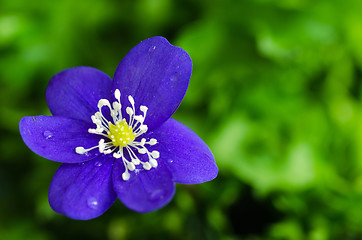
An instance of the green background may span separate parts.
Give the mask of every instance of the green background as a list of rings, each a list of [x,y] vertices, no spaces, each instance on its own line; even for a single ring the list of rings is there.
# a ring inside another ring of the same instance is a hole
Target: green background
[[[362,106],[361,102],[362,72],[362,0],[170,0],[80,1],[68,0],[48,1],[0,0],[0,239],[112,239],[297,239],[362,239]],[[213,181],[198,185],[177,185],[176,195],[170,204],[158,211],[146,214],[136,213],[126,208],[118,201],[103,215],[96,219],[87,221],[75,221],[53,212],[47,201],[48,188],[53,175],[60,164],[39,157],[26,147],[19,134],[18,123],[23,116],[49,115],[44,95],[49,79],[63,69],[76,66],[93,66],[112,76],[119,62],[130,49],[142,40],[153,36],[165,36],[172,44],[184,48],[191,56],[194,66],[189,88],[184,100],[174,117],[188,126],[203,138],[213,151],[219,170],[219,176]]]

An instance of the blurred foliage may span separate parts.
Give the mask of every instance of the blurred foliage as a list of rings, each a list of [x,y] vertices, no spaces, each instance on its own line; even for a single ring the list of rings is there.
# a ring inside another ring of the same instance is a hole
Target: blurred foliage
[[[177,0],[73,1],[69,0],[49,1],[0,0],[0,152],[0,239],[7,239],[203,239],[310,239],[314,240],[337,239],[362,239],[362,106],[361,102],[362,72],[362,2],[357,0]],[[66,68],[85,65],[97,68],[112,76],[122,57],[141,40],[158,35],[164,36],[173,44],[182,47],[192,56],[194,67],[189,89],[181,106],[174,117],[189,126],[205,140],[213,151],[220,170],[218,178],[211,182],[199,185],[177,185],[177,193],[169,205],[158,211],[146,214],[133,213],[118,201],[101,217],[88,221],[75,221],[54,213],[47,203],[47,192],[52,176],[59,165],[36,156],[23,144],[18,131],[18,123],[22,116],[48,114],[44,94],[49,79],[56,73]]]

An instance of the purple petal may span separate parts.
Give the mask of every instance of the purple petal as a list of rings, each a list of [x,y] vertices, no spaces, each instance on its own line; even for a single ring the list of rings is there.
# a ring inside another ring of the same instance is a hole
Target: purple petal
[[[96,69],[89,67],[76,67],[62,71],[54,76],[50,81],[46,91],[46,99],[51,113],[55,116],[63,116],[87,121],[91,123],[91,116],[98,110],[97,107],[98,101],[103,98],[108,98],[110,93],[112,81],[106,74]]]
[[[87,161],[99,155],[99,151],[95,149],[86,154],[80,155],[75,152],[75,148],[80,146],[85,148],[89,148],[98,145],[99,138],[97,135],[88,133],[88,129],[95,127],[86,122],[79,120],[62,117],[44,116],[36,116],[32,117],[26,117],[22,118],[19,124],[19,130],[24,142],[32,151],[45,158],[55,161],[67,163],[75,163]]]
[[[145,40],[140,43],[131,50],[120,63],[115,73],[113,87],[113,91],[118,88],[121,93],[121,100],[123,105],[129,105],[128,95],[132,95],[135,100],[137,110],[141,104],[149,108],[145,122],[150,130],[161,125],[165,121],[175,112],[184,96],[187,89],[192,69],[192,63],[190,57],[183,49],[171,45],[165,38],[159,37],[154,37]],[[126,117],[125,106],[122,112]]]
[[[150,170],[136,170],[132,172],[129,180],[125,181],[121,178],[124,171],[124,166],[121,160],[115,161],[112,176],[114,189],[118,197],[124,205],[133,210],[139,212],[147,212],[155,210],[164,206],[172,199],[175,191],[175,186],[172,180],[172,175],[163,163],[159,163],[158,167]]]
[[[160,157],[159,161],[165,162],[169,168],[173,176],[173,181],[178,183],[189,184],[201,183],[212,180],[217,176],[218,170],[212,153],[206,144],[202,140],[202,139],[186,126],[173,119],[170,119],[153,132],[150,132],[147,137],[157,139],[158,143],[153,147],[160,152]]]
[[[51,183],[49,191],[49,202],[54,211],[74,219],[86,220],[97,217],[104,213],[113,203],[116,199],[116,195],[113,190],[111,176],[113,160],[112,158],[99,157],[99,158],[84,163],[74,164],[62,164],[55,174]]]

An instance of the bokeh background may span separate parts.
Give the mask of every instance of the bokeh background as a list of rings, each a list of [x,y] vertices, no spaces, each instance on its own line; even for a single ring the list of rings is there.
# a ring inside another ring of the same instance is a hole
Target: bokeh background
[[[362,106],[361,102],[362,64],[362,0],[124,0],[82,1],[64,0],[50,1],[0,0],[0,239],[32,239],[36,240],[57,239],[242,239],[310,239],[315,240],[338,239],[362,239]],[[48,204],[47,195],[49,184],[59,164],[37,156],[24,145],[18,132],[18,122],[24,116],[49,114],[44,95],[49,79],[63,69],[76,66],[93,66],[112,76],[119,62],[130,49],[143,39],[157,35],[164,36],[173,44],[184,48],[191,56],[194,66],[190,86],[183,102],[174,117],[188,126],[202,137],[214,153],[219,169],[219,176],[213,181],[198,185],[177,185],[177,192],[171,203],[162,209],[148,214],[140,214],[130,211],[118,201],[101,217],[88,221],[75,221],[53,212]]]

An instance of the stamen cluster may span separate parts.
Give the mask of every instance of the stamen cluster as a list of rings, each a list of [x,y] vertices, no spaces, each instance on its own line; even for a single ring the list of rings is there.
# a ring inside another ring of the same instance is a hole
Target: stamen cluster
[[[76,153],[80,154],[84,154],[93,149],[98,148],[100,153],[107,154],[113,153],[113,157],[122,160],[125,167],[125,171],[122,175],[123,180],[127,180],[131,177],[129,171],[134,171],[137,165],[142,164],[144,170],[149,170],[153,167],[156,168],[158,164],[156,159],[159,158],[159,152],[155,151],[149,152],[145,145],[149,145],[151,146],[157,144],[157,139],[152,138],[147,141],[144,137],[137,141],[137,138],[148,131],[147,125],[143,124],[145,119],[148,108],[145,106],[140,105],[140,110],[144,115],[136,115],[134,98],[130,94],[128,97],[131,107],[126,107],[126,112],[129,116],[129,121],[123,118],[121,110],[122,106],[120,100],[120,92],[117,88],[114,93],[116,100],[112,104],[106,99],[100,99],[97,106],[99,110],[95,114],[91,116],[92,122],[96,125],[96,129],[88,129],[89,133],[100,135],[104,137],[100,139],[97,146],[86,149],[80,146],[75,149]],[[103,115],[102,110],[103,106],[109,108],[112,121],[110,121]],[[135,153],[135,149],[139,154],[147,154],[148,161],[141,161]],[[127,152],[130,159],[126,159],[125,152]]]

